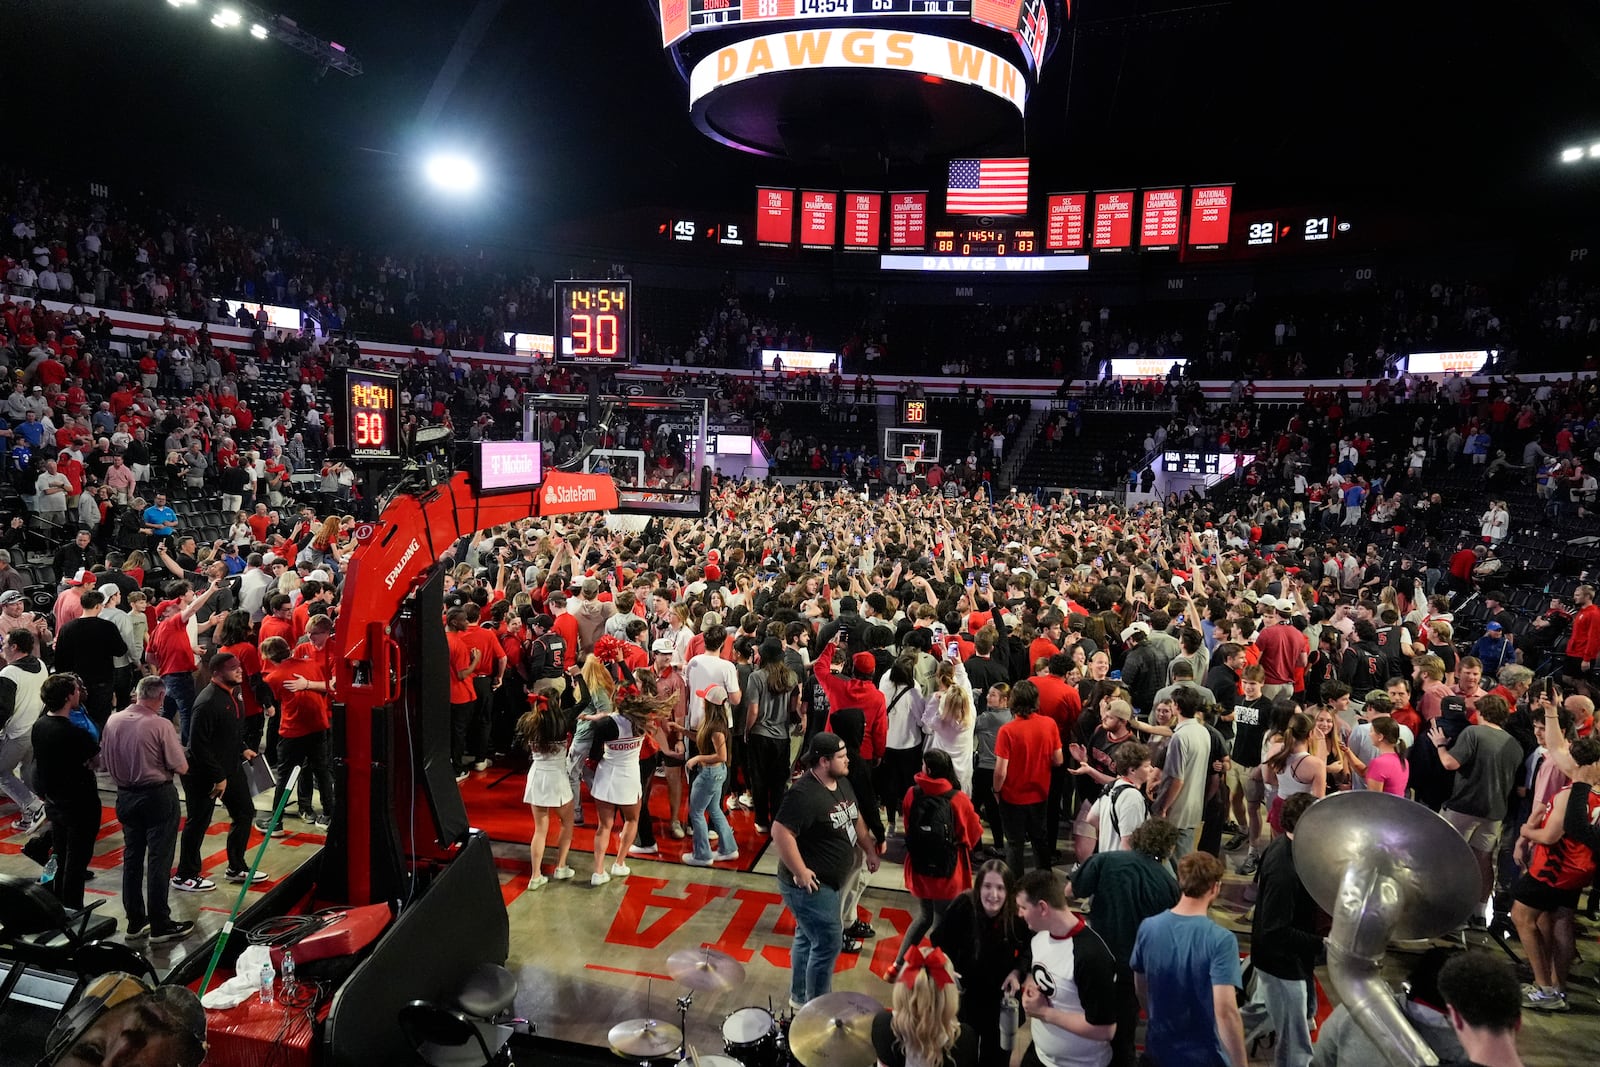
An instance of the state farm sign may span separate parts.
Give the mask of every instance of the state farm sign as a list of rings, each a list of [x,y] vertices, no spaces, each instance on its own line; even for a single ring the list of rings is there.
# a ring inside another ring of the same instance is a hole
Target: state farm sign
[[[550,470],[538,494],[538,513],[545,515],[614,510],[619,503],[616,485],[608,474],[582,474]]]

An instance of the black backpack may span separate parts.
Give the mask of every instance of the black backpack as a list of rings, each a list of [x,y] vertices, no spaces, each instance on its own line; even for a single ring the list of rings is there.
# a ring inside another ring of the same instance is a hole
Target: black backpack
[[[1112,783],[1104,794],[1107,798],[1112,829],[1120,841],[1123,835],[1117,811],[1116,803],[1121,794],[1129,790],[1139,791],[1136,787],[1120,780]],[[1096,852],[1106,851],[1105,842],[1097,842]],[[1147,814],[1149,813],[1149,800],[1141,792],[1140,796],[1144,800]]]
[[[939,794],[927,794],[918,788],[909,813],[906,838],[907,857],[914,873],[930,877],[947,878],[955,873],[958,860],[958,849],[952,799],[954,790]]]

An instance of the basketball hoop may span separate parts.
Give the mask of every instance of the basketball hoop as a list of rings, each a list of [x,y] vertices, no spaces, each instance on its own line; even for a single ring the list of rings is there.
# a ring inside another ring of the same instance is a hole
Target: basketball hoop
[[[922,447],[914,445],[908,445],[903,447],[901,463],[909,481],[915,481],[918,476],[918,469],[922,462],[923,451]]]

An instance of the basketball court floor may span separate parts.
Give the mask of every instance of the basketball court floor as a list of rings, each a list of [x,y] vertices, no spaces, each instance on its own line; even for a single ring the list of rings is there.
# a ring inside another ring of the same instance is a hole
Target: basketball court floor
[[[688,868],[677,861],[687,843],[660,835],[660,858],[630,858],[631,874],[594,888],[588,882],[590,836],[581,829],[570,859],[579,877],[529,890],[531,817],[522,806],[520,775],[490,789],[497,771],[474,776],[463,788],[474,823],[490,831],[511,927],[510,967],[520,980],[518,1012],[535,1023],[539,1035],[604,1049],[608,1030],[620,1021],[648,1017],[678,1024],[677,1000],[690,991],[669,977],[667,959],[676,951],[709,947],[736,959],[745,968],[742,985],[723,993],[694,992],[687,1016],[686,1043],[702,1054],[723,1052],[725,1019],[744,1008],[735,1026],[765,1025],[762,1014],[780,1012],[787,999],[788,955],[792,929],[777,892],[775,853],[742,810],[731,815],[742,858],[727,868]],[[1597,997],[1598,928],[1580,923],[1580,962],[1575,973],[1571,1012],[1557,1017],[1524,1012],[1522,1052],[1529,1065],[1568,1065],[1593,1059],[1577,1050],[1600,1048],[1600,1002]],[[890,989],[880,976],[890,966],[916,907],[905,889],[897,841],[863,900],[876,932],[859,955],[841,955],[834,987],[886,1000]],[[238,889],[221,880],[215,893],[170,895],[174,916],[196,920],[198,931],[184,942],[147,949],[162,974],[193,952],[209,952],[209,936],[221,928]],[[88,895],[104,900],[99,913],[123,920],[120,893],[121,838],[108,792],[102,796],[106,822],[98,844]],[[261,867],[275,878],[286,875],[322,846],[323,834],[291,817],[288,836],[271,843]],[[0,873],[36,877],[40,869],[19,852],[25,838],[10,828],[15,809],[0,804]],[[1212,915],[1248,944],[1248,880],[1230,874],[1227,891]],[[225,825],[212,826],[205,860],[207,874],[221,874]],[[25,1056],[13,1059],[0,1040],[0,1064],[33,1062]],[[1391,952],[1393,978],[1404,972],[1405,956]],[[1321,972],[1325,1019],[1333,993]],[[665,789],[656,789],[655,798],[664,818]],[[1270,1050],[1261,1050],[1253,1062],[1270,1062]],[[1494,952],[1482,935],[1471,935],[1481,947]]]

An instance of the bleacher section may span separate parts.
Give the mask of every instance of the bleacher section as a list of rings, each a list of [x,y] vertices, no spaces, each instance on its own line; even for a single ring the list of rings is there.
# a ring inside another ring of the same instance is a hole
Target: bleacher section
[[[1143,440],[1146,434],[1171,417],[1170,412],[1089,410],[1082,413],[1083,427],[1081,435],[1074,437],[1070,429],[1051,446],[1041,434],[1013,479],[1013,484],[1029,491],[1043,486],[1082,489],[1108,489],[1126,485],[1129,466],[1144,457]]]

